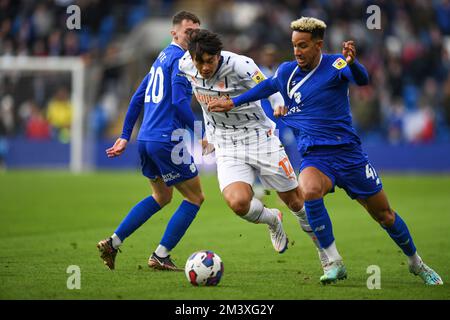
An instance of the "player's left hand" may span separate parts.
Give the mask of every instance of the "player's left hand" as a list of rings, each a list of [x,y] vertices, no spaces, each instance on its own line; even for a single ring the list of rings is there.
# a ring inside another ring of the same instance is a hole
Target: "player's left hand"
[[[114,144],[111,148],[106,149],[106,151],[108,158],[112,158],[118,156],[119,156],[125,151],[127,144],[128,141],[127,140],[122,138],[118,138]]]
[[[201,141],[202,149],[202,156],[208,155],[208,154],[212,153],[215,149],[214,145],[208,142],[209,141],[205,138],[204,137]]]
[[[342,53],[346,59],[347,64],[351,64],[354,62],[356,55],[356,49],[354,43],[355,42],[351,40],[349,41],[343,42],[343,48]]]
[[[275,118],[276,118],[286,115],[288,111],[288,108],[285,106],[277,106],[275,109],[273,114]]]
[[[211,112],[227,112],[231,110],[234,106],[234,104],[232,100],[228,97],[222,97],[222,98],[215,100],[212,101],[208,103],[208,111]]]

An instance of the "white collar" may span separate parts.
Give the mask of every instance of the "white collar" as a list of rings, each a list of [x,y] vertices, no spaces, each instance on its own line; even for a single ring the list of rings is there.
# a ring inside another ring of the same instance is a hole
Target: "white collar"
[[[289,85],[291,81],[291,80],[299,67],[297,63],[297,65],[293,72],[291,74],[287,83],[287,90],[288,96],[292,99],[293,96],[296,91],[311,77],[318,68],[320,66],[322,59],[323,55],[321,54],[319,62],[316,67],[312,70],[296,85],[290,90],[289,89]]]

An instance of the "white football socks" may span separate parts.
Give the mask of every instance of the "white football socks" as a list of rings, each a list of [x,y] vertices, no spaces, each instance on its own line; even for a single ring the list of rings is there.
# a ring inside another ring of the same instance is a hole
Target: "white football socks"
[[[112,245],[114,249],[118,249],[122,244],[122,242],[120,238],[114,233],[111,237],[112,239]]]
[[[167,257],[171,251],[166,248],[166,247],[162,245],[158,245],[157,250],[156,248],[155,253],[158,257],[163,258]]]
[[[328,247],[323,249],[325,252],[329,260],[329,262],[342,261],[342,258],[338,252],[335,243],[335,241],[333,241],[331,245]]]
[[[263,203],[258,199],[257,198],[253,198],[250,204],[250,208],[248,213],[245,215],[240,217],[250,222],[255,223],[262,223],[270,225],[274,225],[277,221],[276,219],[277,219],[276,215],[269,209],[264,207]]]
[[[324,249],[321,248],[320,244],[311,227],[308,222],[306,214],[305,207],[304,207],[299,211],[297,212],[291,211],[298,219],[300,225],[303,231],[309,236],[316,247],[319,255],[320,260],[322,267],[323,267],[328,264],[328,257]]]
[[[308,222],[306,214],[305,207],[303,207],[300,211],[296,212],[290,211],[298,218],[300,225],[302,229],[311,239],[317,248],[319,250],[323,250],[322,249],[319,242],[312,229]]]
[[[409,266],[413,267],[415,269],[419,268],[422,264],[423,263],[421,257],[416,253],[412,256],[408,256],[408,262]]]

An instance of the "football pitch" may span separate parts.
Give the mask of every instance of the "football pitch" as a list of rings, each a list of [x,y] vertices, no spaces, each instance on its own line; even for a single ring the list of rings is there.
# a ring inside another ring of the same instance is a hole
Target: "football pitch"
[[[239,299],[450,299],[450,176],[402,176],[382,174],[383,182],[392,206],[406,220],[421,257],[440,274],[445,284],[438,287],[426,287],[419,278],[408,273],[406,260],[384,230],[380,228],[356,202],[350,200],[341,189],[324,198],[333,222],[336,242],[348,270],[348,279],[329,286],[322,286],[318,281],[321,271],[316,251],[310,240],[301,230],[295,218],[277,199],[273,192],[263,200],[268,207],[278,206],[284,213],[284,226],[290,241],[289,249],[283,254],[276,254],[272,247],[266,225],[253,225],[235,216],[222,199],[215,176],[202,176],[202,184],[206,200],[186,235],[172,253],[175,262],[182,268],[191,253],[201,249],[209,249],[219,254],[224,263],[224,275],[218,287],[192,287],[182,272],[162,272],[147,268],[147,259],[160,241],[166,225],[181,199],[177,192],[170,204],[155,215],[125,242],[116,260],[116,270],[110,271],[102,264],[95,243],[111,234],[131,207],[149,194],[148,181],[137,172],[105,172],[77,175],[56,171],[13,171],[0,173],[0,254],[0,299]],[[69,266],[79,266],[81,289],[69,290],[66,285],[71,274],[66,272]],[[367,280],[374,273],[368,273],[368,266],[379,266],[381,289],[368,290]]]

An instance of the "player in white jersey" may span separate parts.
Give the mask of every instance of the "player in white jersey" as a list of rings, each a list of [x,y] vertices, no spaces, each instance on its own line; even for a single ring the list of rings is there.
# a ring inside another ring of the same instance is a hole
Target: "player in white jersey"
[[[280,253],[286,251],[288,240],[282,226],[282,213],[277,209],[265,208],[261,201],[254,197],[252,186],[257,175],[265,187],[276,190],[280,198],[299,219],[303,219],[304,225],[310,230],[303,206],[303,202],[294,171],[280,141],[274,133],[274,123],[265,115],[259,101],[238,107],[227,113],[209,112],[207,106],[209,102],[222,96],[234,97],[250,89],[265,78],[251,58],[222,50],[222,44],[217,34],[205,30],[196,30],[191,33],[188,51],[179,61],[180,75],[188,78],[193,88],[194,93],[202,108],[205,122],[207,140],[213,143],[216,153],[219,185],[224,198],[230,208],[240,217],[250,222],[268,224],[274,249]],[[269,98],[273,108],[284,104],[282,96],[278,93]],[[312,236],[316,244],[320,248],[316,238]]]

